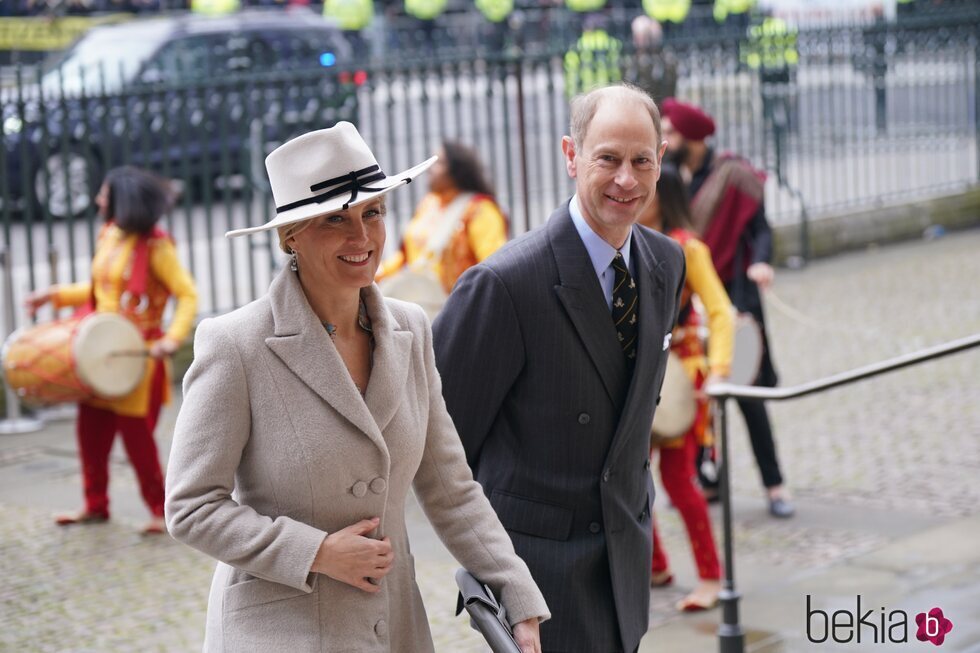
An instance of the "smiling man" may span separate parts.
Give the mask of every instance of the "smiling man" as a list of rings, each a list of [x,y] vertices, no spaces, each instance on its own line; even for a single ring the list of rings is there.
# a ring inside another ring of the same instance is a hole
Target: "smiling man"
[[[630,653],[636,650],[648,624],[652,485],[649,470],[649,435],[685,274],[683,253],[673,241],[634,223],[653,203],[664,147],[658,109],[648,95],[633,87],[614,85],[574,98],[571,107],[571,134],[561,140],[567,172],[575,180],[576,194],[553,213],[547,224],[513,241],[461,277],[433,328],[436,358],[443,380],[443,393],[475,475],[552,608],[552,619],[541,626],[542,649],[546,652]]]

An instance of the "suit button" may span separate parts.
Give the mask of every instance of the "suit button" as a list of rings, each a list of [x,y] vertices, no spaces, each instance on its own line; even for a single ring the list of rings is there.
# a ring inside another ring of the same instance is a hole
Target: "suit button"
[[[376,494],[381,494],[386,490],[387,484],[385,478],[377,477],[371,481],[370,486],[369,485],[371,491]]]
[[[385,620],[381,619],[375,625],[374,629],[376,633],[379,637],[384,637],[387,633],[387,624]]]
[[[581,413],[578,417],[579,424],[584,425],[588,424],[590,421],[590,415],[587,413]]]
[[[597,522],[591,522],[588,527],[589,531],[594,534],[598,534],[601,530],[601,525]]]
[[[638,518],[638,521],[642,522],[646,519],[647,515],[647,511],[645,508],[640,514]]]
[[[606,469],[603,473],[602,478],[603,482],[608,482],[610,479],[611,475],[610,470]]]
[[[645,470],[649,470],[651,466],[651,463],[648,457],[644,462],[643,467]]]
[[[356,481],[351,488],[351,492],[355,497],[360,498],[364,497],[367,493],[368,487],[367,483],[363,481]]]
[[[662,396],[658,395],[656,400],[656,404],[658,407],[661,402],[661,397]]]

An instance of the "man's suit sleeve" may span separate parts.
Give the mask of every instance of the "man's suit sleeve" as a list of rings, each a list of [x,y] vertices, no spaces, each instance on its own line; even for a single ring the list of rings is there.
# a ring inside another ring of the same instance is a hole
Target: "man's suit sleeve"
[[[460,278],[446,304],[433,325],[434,345],[437,366],[443,381],[443,394],[466,453],[467,461],[472,468],[476,468],[482,446],[510,389],[524,364],[524,349],[520,326],[509,291],[498,275],[488,267],[481,265],[471,268]]]

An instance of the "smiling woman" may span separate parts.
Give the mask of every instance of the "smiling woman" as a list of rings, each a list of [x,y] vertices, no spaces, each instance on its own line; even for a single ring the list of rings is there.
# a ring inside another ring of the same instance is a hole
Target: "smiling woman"
[[[228,233],[232,236],[275,229],[290,261],[273,281],[267,296],[231,314],[202,322],[195,337],[195,360],[187,375],[168,468],[166,515],[173,536],[219,560],[208,609],[205,651],[332,650],[423,652],[434,649],[413,569],[404,520],[406,494],[413,488],[434,526],[458,560],[500,597],[524,653],[539,653],[538,622],[550,616],[544,600],[467,465],[460,441],[445,407],[427,319],[419,306],[384,298],[373,281],[385,240],[385,195],[431,167],[434,157],[408,170],[387,176],[353,125],[341,121],[333,128],[307,133],[277,148],[266,161],[277,214],[265,224]]]

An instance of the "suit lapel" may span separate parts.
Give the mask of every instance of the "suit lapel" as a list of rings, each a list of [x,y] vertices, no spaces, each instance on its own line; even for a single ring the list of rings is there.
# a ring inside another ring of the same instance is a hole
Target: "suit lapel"
[[[626,361],[618,342],[610,313],[589,255],[573,223],[566,205],[557,211],[548,222],[548,232],[552,250],[558,268],[560,284],[555,287],[558,297],[570,318],[586,350],[597,370],[611,401],[618,407],[622,405],[623,396],[626,392]]]
[[[307,301],[297,277],[290,269],[284,268],[273,281],[269,294],[274,323],[274,335],[266,339],[266,344],[300,380],[358,429],[363,432],[382,449],[386,448],[377,424],[353,382],[339,354]]]
[[[663,350],[665,334],[664,327],[669,330],[672,326],[670,319],[664,317],[666,284],[660,264],[634,226],[631,257],[635,257],[638,280],[640,332],[638,336],[637,362],[614,440],[610,449],[609,460],[613,460],[626,439],[625,434],[632,432],[634,428],[650,428],[652,414],[645,424],[637,424],[636,420],[643,420],[648,411],[639,410],[641,406],[650,406],[656,397],[651,397],[651,385],[656,376],[659,362],[668,354]]]
[[[375,343],[373,366],[369,383],[366,391],[365,402],[378,428],[383,432],[394,416],[400,403],[399,399],[404,395],[414,337],[411,331],[405,329],[395,321],[388,309],[381,294],[375,284],[363,290],[363,297],[371,320]]]

